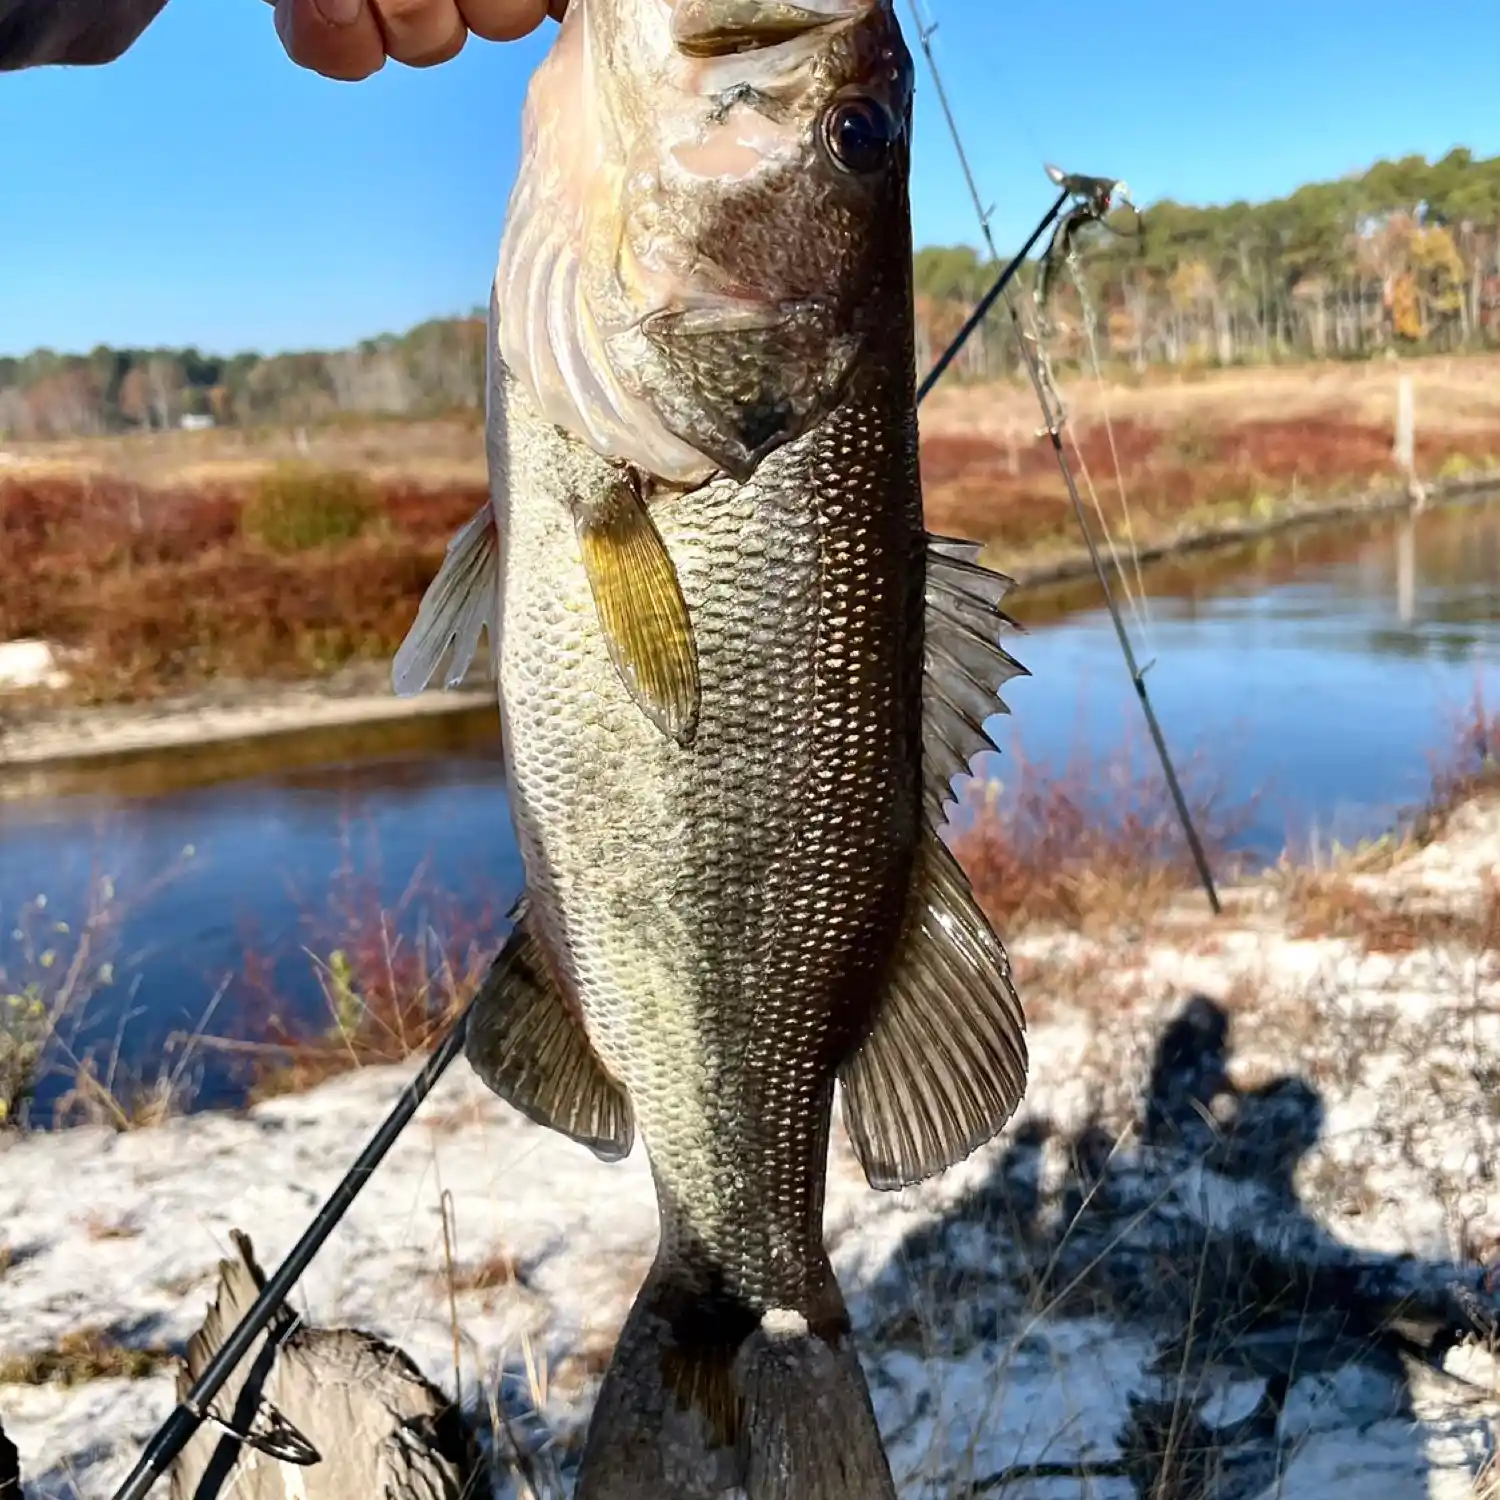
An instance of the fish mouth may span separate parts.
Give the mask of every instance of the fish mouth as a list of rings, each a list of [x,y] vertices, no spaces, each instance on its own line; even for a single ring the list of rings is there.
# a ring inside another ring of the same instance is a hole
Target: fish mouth
[[[850,22],[865,14],[881,0],[676,0],[671,27],[673,44],[685,56],[702,59],[726,57],[776,46],[819,29]]]

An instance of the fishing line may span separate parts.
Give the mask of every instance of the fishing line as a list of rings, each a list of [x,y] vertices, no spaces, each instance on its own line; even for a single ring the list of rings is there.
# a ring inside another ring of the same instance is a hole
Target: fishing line
[[[1076,256],[1070,252],[1067,258],[1068,269],[1080,301],[1083,325],[1115,475],[1118,495],[1135,576],[1135,588],[1131,588],[1114,546],[1114,542],[1097,495],[1093,495],[1093,489],[1077,438],[1073,438],[1075,452],[1088,484],[1115,564],[1127,586],[1127,590],[1148,655],[1152,654],[1150,597],[1145,588],[1139,547],[1135,537],[1132,512],[1128,501],[1096,335],[1097,314],[1087,290]]]
[[[1143,636],[1147,637],[1143,584],[1139,591],[1131,587],[1130,576],[1120,558],[1110,525],[1075,428],[1068,422],[1047,346],[1058,328],[1054,319],[1044,315],[1042,295],[1039,291],[1033,298],[1034,306],[1026,310],[1031,325],[1029,336],[1053,402],[1058,426],[1066,431],[1077,468],[1132,613]],[[1124,502],[1124,482],[1111,430],[1110,440],[1117,485]],[[1092,312],[1080,289],[1085,328]],[[1134,546],[1132,534],[1132,558],[1139,574],[1139,552]],[[1103,387],[1102,373],[1095,365],[1102,396]],[[1070,251],[1067,262],[1077,271]],[[1108,422],[1107,404],[1104,411]],[[1150,662],[1142,671],[1149,670]]]
[[[1177,774],[1103,560],[1089,525],[1079,488],[1060,436],[1066,417],[1047,368],[1040,340],[1028,335],[1009,289],[1007,275],[993,296],[1002,296],[1046,423],[1041,434],[1049,438],[1124,658],[1127,671],[1141,707],[1173,802],[1200,879],[1215,916],[1222,910],[1208,861]],[[984,205],[961,133],[951,108],[931,41],[933,29],[924,25],[915,0],[906,1],[963,171],[992,263],[999,259],[991,227],[991,211]],[[1069,198],[1078,198],[1080,219],[1095,200],[1107,211],[1111,184],[1102,179],[1071,175],[1049,165],[1047,174],[1064,191],[1043,224],[1054,221]],[[1075,227],[1071,213],[1054,238],[1053,245],[1067,244]],[[945,370],[952,361],[951,353],[938,362]],[[934,382],[930,375],[923,388],[929,390]]]

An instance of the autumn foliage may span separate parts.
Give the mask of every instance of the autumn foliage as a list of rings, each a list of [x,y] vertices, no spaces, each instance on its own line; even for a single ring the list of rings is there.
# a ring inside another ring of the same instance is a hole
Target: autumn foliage
[[[453,535],[487,498],[483,483],[382,478],[303,463],[274,467],[249,480],[149,485],[114,478],[0,477],[0,548],[7,586],[0,593],[0,640],[40,636],[68,652],[76,701],[119,702],[190,691],[216,680],[318,679],[350,663],[388,661],[402,639]],[[1199,415],[1161,424],[1121,418],[1110,432],[1099,422],[1070,424],[1075,470],[1092,478],[1104,510],[1126,546],[1115,465],[1129,501],[1130,541],[1143,548],[1223,524],[1270,519],[1300,501],[1318,502],[1393,482],[1389,428],[1351,415],[1229,421]],[[1076,523],[1048,444],[938,429],[924,441],[921,460],[929,525],[938,532],[986,541],[998,566],[1019,573],[1079,551]],[[1418,468],[1434,475],[1453,465],[1500,468],[1500,434],[1470,429],[1456,435],[1424,430],[1418,441]]]
[[[433,492],[407,485],[374,486],[336,476],[298,490],[279,474],[267,488],[148,489],[116,480],[37,479],[0,483],[0,554],[6,558],[6,588],[0,592],[0,639],[39,636],[77,654],[70,664],[79,696],[88,701],[122,701],[191,689],[215,678],[300,679],[316,677],[354,660],[387,658],[400,642],[454,532],[484,500],[484,490],[455,487]]]
[[[1065,442],[1076,474],[1089,476],[1111,526],[1125,521],[1118,491],[1123,484],[1133,537],[1139,546],[1166,540],[1186,524],[1212,524],[1216,516],[1268,519],[1294,497],[1321,500],[1392,484],[1391,428],[1376,423],[1328,414],[1288,420],[1256,419],[1228,425],[1189,421],[1169,427],[1128,420],[1069,427]],[[922,471],[929,519],[936,530],[954,535],[984,537],[1006,561],[1075,535],[1068,494],[1049,444],[1006,444],[980,435],[944,435],[923,442]],[[1500,430],[1489,433],[1423,433],[1417,441],[1419,471],[1435,474],[1452,465],[1500,466]]]

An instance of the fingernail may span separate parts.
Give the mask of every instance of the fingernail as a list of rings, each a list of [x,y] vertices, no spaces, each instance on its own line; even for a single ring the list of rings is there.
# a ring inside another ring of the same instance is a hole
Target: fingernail
[[[346,26],[355,22],[363,11],[365,0],[314,0],[315,7],[327,23],[334,26]]]

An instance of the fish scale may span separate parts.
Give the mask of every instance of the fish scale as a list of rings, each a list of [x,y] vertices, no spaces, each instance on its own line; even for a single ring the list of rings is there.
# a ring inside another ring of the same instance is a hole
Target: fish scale
[[[577,634],[589,615],[584,568],[557,517],[522,507],[504,516],[506,627],[500,657],[501,693],[511,705],[512,787],[521,821],[549,829],[543,857],[574,971],[569,978],[602,1061],[626,1087],[658,1173],[671,1176],[691,1229],[734,1275],[733,1288],[761,1309],[805,1299],[807,1264],[821,1265],[822,1096],[863,1017],[900,928],[918,811],[917,692],[869,692],[870,685],[919,678],[921,512],[887,503],[892,491],[916,497],[913,475],[894,466],[904,445],[861,439],[900,418],[852,401],[814,434],[769,459],[750,486],[711,486],[661,505],[653,515],[684,584],[703,673],[702,719],[691,751],[678,748],[642,719],[600,645]],[[556,432],[519,414],[511,391],[509,474],[513,491],[530,494],[554,469]],[[531,689],[536,658],[567,662],[542,696]],[[771,1243],[796,1243],[797,1256],[769,1258]],[[619,877],[619,849],[630,850],[629,879]]]

